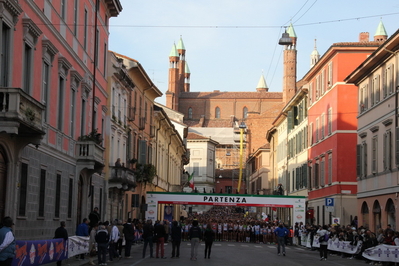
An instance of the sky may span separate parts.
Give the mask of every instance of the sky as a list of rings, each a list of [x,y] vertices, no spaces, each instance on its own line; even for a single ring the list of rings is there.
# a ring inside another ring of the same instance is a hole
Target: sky
[[[110,19],[110,31],[109,44],[110,50],[138,60],[154,83],[164,95],[156,99],[157,103],[165,104],[165,93],[168,88],[169,53],[174,45],[182,38],[186,49],[186,60],[191,71],[190,91],[210,92],[215,90],[226,91],[255,91],[262,73],[271,92],[282,92],[283,67],[283,46],[278,45],[278,41],[281,37],[285,27],[292,23],[297,35],[297,80],[301,79],[310,69],[310,55],[314,49],[316,39],[317,50],[322,56],[334,42],[357,42],[360,32],[369,32],[371,41],[381,20],[384,24],[389,37],[399,28],[399,0],[336,0],[332,1],[322,0],[282,0],[278,1],[262,0],[120,0],[123,9],[119,16]]]

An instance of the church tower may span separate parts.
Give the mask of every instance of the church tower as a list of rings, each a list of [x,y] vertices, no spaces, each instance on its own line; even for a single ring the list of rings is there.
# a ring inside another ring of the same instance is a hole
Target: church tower
[[[374,37],[374,41],[383,42],[387,40],[388,36],[386,30],[382,21],[380,21],[375,34]]]
[[[295,95],[296,91],[296,84],[297,62],[297,52],[296,47],[297,37],[294,28],[291,22],[290,25],[286,31],[283,35],[279,42],[280,45],[284,45],[284,51],[283,66],[284,70],[283,75],[283,102],[288,103],[293,96]]]
[[[168,89],[166,93],[166,106],[171,109],[176,110],[178,110],[177,103],[179,91],[179,71],[178,67],[179,59],[179,55],[175,45],[174,43],[171,51],[169,55],[169,76]]]
[[[190,92],[190,79],[191,73],[189,68],[188,65],[187,60],[185,63],[184,83],[184,92]]]
[[[310,59],[310,68],[311,68],[319,61],[320,57],[320,55],[317,49],[316,43],[316,39],[313,41],[315,42],[314,47],[314,49],[311,54]]]

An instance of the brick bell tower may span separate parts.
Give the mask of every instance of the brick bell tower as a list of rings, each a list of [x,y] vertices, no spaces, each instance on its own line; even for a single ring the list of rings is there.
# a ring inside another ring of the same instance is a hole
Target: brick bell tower
[[[166,93],[166,106],[171,109],[176,110],[177,110],[177,106],[176,105],[177,99],[179,92],[178,88],[179,82],[179,71],[178,67],[179,59],[179,55],[177,51],[176,46],[174,43],[171,51],[169,55],[169,76],[168,89]]]
[[[177,46],[174,44],[171,51],[169,55],[169,64],[170,62],[169,71],[169,77],[168,90],[166,93],[166,106],[174,110],[179,111],[179,94],[182,92],[189,91],[189,81],[190,75],[187,64],[185,60],[185,56],[186,50],[181,36]],[[188,85],[185,84],[188,83]]]
[[[283,66],[284,70],[283,77],[283,102],[288,103],[293,96],[294,96],[296,92],[297,58],[297,52],[296,47],[297,37],[294,29],[291,23],[286,31],[283,35],[279,42],[280,45],[284,45],[284,53]]]

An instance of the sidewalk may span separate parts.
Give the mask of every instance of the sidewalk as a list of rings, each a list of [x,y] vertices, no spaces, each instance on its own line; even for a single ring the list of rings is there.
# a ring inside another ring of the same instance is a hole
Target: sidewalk
[[[62,261],[62,266],[82,266],[84,265],[89,266],[89,256],[87,253],[84,260],[77,259],[74,257],[72,257]],[[132,249],[130,250],[141,248],[143,247],[143,244],[141,243],[139,244],[132,245]],[[92,258],[92,260],[97,266],[98,257],[96,256]],[[55,266],[57,265],[56,262],[54,263],[47,264],[50,265]],[[124,249],[122,249],[122,258],[124,258]],[[107,260],[108,262],[109,255],[107,252]],[[114,259],[114,261],[118,262],[118,259]]]

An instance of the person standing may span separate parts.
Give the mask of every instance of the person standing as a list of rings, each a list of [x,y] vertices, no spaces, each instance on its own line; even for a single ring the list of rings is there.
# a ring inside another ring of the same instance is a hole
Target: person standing
[[[275,235],[277,236],[278,248],[278,255],[282,254],[280,252],[282,248],[283,257],[284,256],[286,255],[285,250],[285,238],[288,234],[289,233],[287,228],[284,227],[282,223],[280,223],[278,227],[274,230]]]
[[[59,227],[55,230],[54,239],[56,239],[61,238],[65,240],[63,241],[67,241],[68,239],[68,233],[66,229],[65,230],[66,225],[65,221],[61,221],[60,223],[60,227]],[[60,261],[57,261],[57,266],[60,266],[62,264],[62,260],[58,260]],[[67,245],[64,245],[64,247],[67,247]]]
[[[197,252],[199,244],[202,234],[201,228],[198,226],[198,222],[199,221],[195,220],[192,222],[192,226],[189,231],[189,237],[191,244],[191,256],[190,260],[192,260],[196,261],[197,259]]]
[[[89,218],[90,224],[89,222],[90,229],[89,227],[89,231],[90,233],[95,224],[98,224],[100,221],[100,214],[98,212],[98,207],[95,207],[91,213],[89,214]]]
[[[327,225],[323,225],[323,227],[320,227],[317,231],[318,236],[319,234],[320,246],[320,260],[327,260],[327,251],[328,243],[325,239],[325,235],[327,235],[329,234],[327,230],[328,229]]]
[[[95,236],[95,241],[97,242],[98,252],[98,264],[101,265],[107,265],[106,263],[106,259],[107,249],[109,242],[109,235],[104,225],[100,225],[98,230]]]
[[[171,231],[172,249],[172,257],[170,258],[174,258],[176,255],[176,258],[179,258],[180,252],[180,248],[182,233],[182,229],[180,225],[179,225],[177,221],[173,221]]]
[[[82,236],[86,237],[89,236],[89,226],[88,228],[89,220],[86,218],[84,218],[82,223],[78,225],[76,232],[77,237],[78,236]],[[85,255],[83,252],[81,255],[80,253],[80,259],[83,260]]]
[[[166,257],[164,257],[164,249],[165,237],[166,233],[165,228],[162,222],[158,221],[157,221],[154,229],[156,240],[157,238],[156,247],[156,258],[159,258],[159,252],[160,254],[162,259],[166,259]]]
[[[109,260],[112,261],[113,261],[114,258],[118,258],[119,256],[119,255],[116,248],[117,248],[117,244],[120,237],[119,235],[119,231],[117,227],[117,220],[114,220],[112,223],[112,228],[110,234],[109,253]]]
[[[205,247],[205,260],[206,258],[210,259],[211,249],[213,241],[214,241],[215,235],[214,231],[213,231],[210,223],[208,223],[204,233]]]
[[[11,266],[13,259],[15,256],[16,247],[16,243],[14,235],[12,229],[13,221],[11,217],[8,216],[3,218],[2,222],[3,226],[0,230],[0,265],[5,266]]]
[[[150,248],[150,257],[153,258],[153,241],[154,231],[154,227],[152,224],[152,220],[147,220],[147,223],[144,225],[143,230],[143,235],[142,235],[144,240],[143,253],[143,258],[145,258],[146,250],[148,244]]]
[[[94,224],[90,232],[89,243],[89,264],[91,265],[95,265],[95,263],[93,261],[93,256],[94,256],[91,251],[96,249],[96,242],[95,237],[97,233],[98,228],[98,224]]]
[[[119,259],[121,259],[122,250],[123,246],[123,240],[124,236],[123,231],[124,228],[121,220],[118,220],[117,222],[117,226],[119,233],[119,238],[117,244],[116,242],[116,247],[118,255],[119,255]]]
[[[133,224],[132,223],[132,219],[130,218],[129,217],[127,221],[123,226],[123,234],[125,238],[125,258],[131,258],[131,247],[135,237],[135,233]]]

